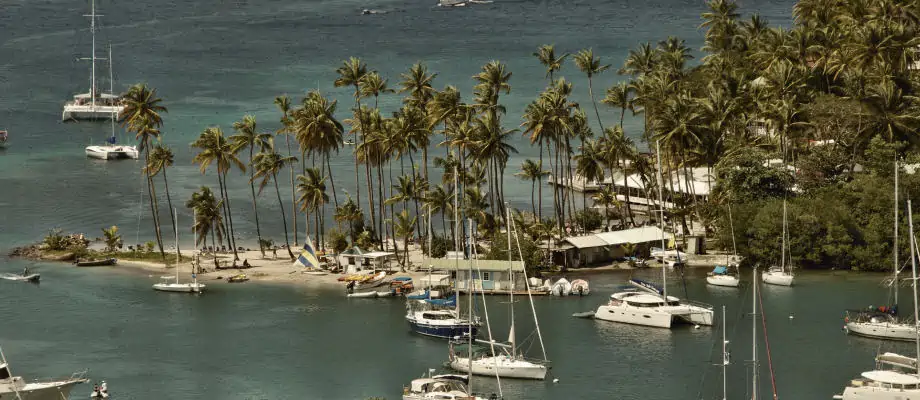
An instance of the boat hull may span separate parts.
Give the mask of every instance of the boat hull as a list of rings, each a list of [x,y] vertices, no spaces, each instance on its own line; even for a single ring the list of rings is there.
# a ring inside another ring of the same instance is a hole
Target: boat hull
[[[511,360],[506,356],[498,356],[496,357],[488,357],[480,359],[475,359],[472,365],[472,374],[486,376],[497,376],[505,378],[544,380],[546,376],[548,369],[545,365],[533,363],[521,360]],[[469,358],[458,357],[450,361],[451,368],[461,372],[469,372]]]
[[[62,113],[62,121],[87,120],[111,120],[113,115],[117,115],[116,120],[123,120],[125,106],[102,106],[98,105],[94,107],[90,105],[66,105]]]
[[[773,285],[782,286],[792,286],[794,281],[793,275],[789,273],[780,271],[769,271],[762,274],[762,279],[764,283]]]
[[[414,333],[426,336],[447,339],[451,339],[461,337],[475,337],[478,328],[474,325],[471,329],[467,324],[459,325],[437,325],[429,324],[412,320],[407,320],[411,331]],[[468,332],[472,334],[468,336]]]
[[[716,286],[731,287],[738,287],[740,283],[740,279],[738,277],[730,275],[711,275],[706,278],[708,284]]]
[[[166,292],[187,293],[199,293],[203,291],[206,285],[200,284],[154,284],[153,287],[154,290]]]
[[[11,385],[0,383],[0,400],[57,400],[68,399],[72,390],[74,385],[84,382],[81,380],[70,380],[67,381],[35,383],[31,383],[19,386],[13,389]]]
[[[908,324],[887,323],[857,322],[846,322],[845,328],[847,332],[856,335],[866,337],[886,340],[913,341],[917,338],[917,328]]]
[[[600,305],[594,315],[595,319],[607,321],[655,327],[664,328],[671,328],[674,318],[672,314],[650,309],[644,310],[633,307],[617,307],[606,305]]]
[[[842,395],[833,397],[837,399],[848,400],[903,400],[907,399],[920,398],[920,389],[901,390],[888,388],[870,387],[847,387]]]

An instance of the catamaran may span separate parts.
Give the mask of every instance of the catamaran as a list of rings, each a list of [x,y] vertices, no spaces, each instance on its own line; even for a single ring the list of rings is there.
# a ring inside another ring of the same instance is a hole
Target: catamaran
[[[125,108],[121,96],[114,94],[111,67],[111,57],[109,58],[110,64],[110,88],[109,93],[100,92],[97,86],[96,73],[96,61],[100,59],[96,57],[96,18],[100,16],[96,14],[95,1],[91,1],[91,14],[85,15],[91,19],[90,28],[92,38],[91,57],[85,59],[91,61],[90,89],[89,93],[82,93],[73,96],[73,100],[65,103],[62,114],[62,121],[77,120],[85,120],[117,118],[122,119]]]
[[[85,372],[74,373],[70,377],[56,380],[27,382],[24,378],[13,375],[3,353],[2,349],[0,349],[0,399],[7,400],[44,400],[67,399],[75,385],[86,382]]]
[[[889,286],[894,299],[891,306],[872,307],[868,309],[846,311],[845,320],[845,332],[862,336],[880,339],[912,341],[918,337],[917,326],[913,321],[902,321],[897,318],[898,312],[898,294],[900,283],[899,277],[900,267],[898,256],[899,247],[898,234],[898,171],[899,167],[896,161],[895,165],[894,218],[893,274]]]
[[[452,344],[450,351],[450,365],[453,369],[478,375],[514,378],[544,380],[548,371],[549,364],[533,302],[529,281],[526,276],[526,268],[524,279],[530,304],[534,319],[537,337],[542,351],[542,359],[538,360],[526,358],[516,342],[514,319],[514,288],[511,233],[515,227],[510,214],[510,207],[508,207],[508,256],[510,288],[510,318],[511,322],[508,343],[501,343],[493,340],[487,313],[486,323],[489,334],[489,341],[476,341],[488,346],[491,350],[473,355],[472,351],[473,345],[472,341],[468,344],[469,348],[466,355],[456,352]],[[471,223],[470,249],[476,248],[472,242],[472,225]],[[518,244],[518,253],[522,263],[523,258]],[[483,304],[484,312],[488,312],[484,300]],[[471,258],[471,266],[470,277],[472,277],[472,267],[473,263]],[[474,287],[470,279],[470,288]]]
[[[763,283],[782,286],[791,286],[794,280],[794,276],[792,271],[791,250],[789,253],[789,269],[786,268],[787,242],[788,238],[787,215],[787,203],[785,199],[783,201],[783,226],[781,244],[781,261],[779,266],[774,266],[762,274]]]
[[[172,276],[162,276],[163,282],[157,283],[152,286],[154,290],[169,292],[198,293],[202,292],[206,285],[198,283],[196,271],[192,271],[193,282],[185,283],[180,283],[179,274],[179,269],[180,257],[178,241],[178,219],[176,210],[174,208],[174,217],[177,222],[176,227],[176,273],[174,283]],[[197,237],[195,242],[197,244]]]
[[[920,398],[920,369],[918,369],[917,358],[908,357],[894,353],[885,353],[876,357],[876,366],[874,370],[863,372],[860,378],[853,379],[841,394],[833,396],[834,399],[847,400],[904,400]],[[913,230],[911,203],[909,199],[907,205],[908,209],[909,233],[913,288],[914,312],[914,321],[915,326],[919,323],[918,319],[917,272],[916,257],[918,256],[917,245]],[[920,357],[920,336],[915,335],[913,339],[915,343],[916,355]]]
[[[595,319],[631,324],[665,328],[671,328],[675,323],[684,322],[696,325],[712,326],[713,322],[713,309],[711,305],[680,299],[667,294],[667,269],[662,265],[662,287],[636,279],[632,279],[628,282],[636,288],[612,294],[608,303],[600,305],[594,315]],[[664,210],[661,206],[659,222],[661,230],[661,247],[665,249],[664,220]],[[657,176],[659,203],[664,204],[660,171]],[[658,170],[661,170],[660,154],[658,160]]]

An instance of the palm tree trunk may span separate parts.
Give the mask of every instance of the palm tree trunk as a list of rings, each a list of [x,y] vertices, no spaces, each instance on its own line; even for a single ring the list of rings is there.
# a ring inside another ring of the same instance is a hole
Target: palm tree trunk
[[[626,172],[624,169],[623,173],[624,177],[623,182],[625,194],[626,206],[627,214],[629,218],[631,226],[636,226],[635,222],[631,208],[630,195],[630,190],[628,186],[628,181]]]
[[[535,219],[537,215],[535,198],[536,186],[536,180],[532,178],[532,184],[531,201],[532,211]]]
[[[155,227],[155,235],[162,258],[165,260],[166,255],[163,247],[161,230],[159,221],[158,204],[155,189],[152,178],[145,171],[145,175],[148,185],[148,194],[151,200],[150,202],[151,210]],[[149,138],[145,137],[145,166],[149,164]]]
[[[368,186],[368,207],[369,209],[371,226],[375,226],[376,224],[375,206],[373,181],[371,177],[371,164],[370,160],[366,151],[365,152],[365,165],[366,179]],[[366,149],[366,146],[361,148]],[[365,139],[362,140],[366,141]]]
[[[417,179],[416,180],[417,175],[415,172],[415,165],[411,150],[408,154],[410,159],[410,165],[412,165],[412,175],[413,187],[416,191],[419,189]],[[414,205],[415,211],[415,215],[418,216],[420,215],[419,210],[419,205],[418,200],[417,193],[411,193]],[[416,224],[416,228],[417,234],[420,238],[422,236],[420,224]]]
[[[366,128],[366,127],[363,121],[359,97],[358,95],[360,90],[357,82],[354,83],[355,95],[355,112],[358,117],[359,123],[362,133],[362,141],[360,149],[366,147],[365,141],[367,135],[363,132]],[[357,150],[358,136],[358,132],[356,129],[354,141],[356,145],[356,151],[354,151],[355,169],[356,195],[357,203],[360,207],[361,201],[361,188],[359,174],[359,159]]]
[[[237,251],[237,246],[235,241],[234,226],[232,218],[232,210],[230,202],[229,196],[226,185],[226,172],[223,173],[223,189],[225,197],[225,201],[227,210],[227,214],[229,219],[229,234],[233,247],[234,261],[238,261],[239,257]]]
[[[600,131],[603,135],[604,129],[603,125],[600,117],[599,112],[595,98],[593,94],[593,80],[589,75],[589,95],[591,99],[596,115],[600,129]]]
[[[297,235],[296,201],[295,174],[294,167],[289,165],[290,171],[291,197],[292,199],[292,210],[294,235],[294,244],[296,247],[298,238]],[[290,140],[290,131],[285,134],[286,137],[288,153],[288,157],[291,157],[292,155]],[[283,208],[284,206],[279,200],[279,206]],[[287,235],[287,228],[285,228],[285,235]],[[290,244],[286,242],[289,249]]]
[[[169,209],[172,210],[174,209],[171,202],[171,196],[168,187],[168,181],[166,171],[167,168],[164,165],[162,172],[163,172],[164,184],[165,189],[168,202]],[[175,216],[171,210],[170,214],[173,227],[173,231],[177,236],[177,228],[175,218]],[[179,257],[181,257],[181,253],[179,249],[178,238],[176,236],[177,253],[179,253]]]
[[[544,144],[542,138],[539,142],[540,151],[539,160],[539,167],[538,176],[535,178],[538,182],[538,209],[537,214],[539,222],[543,223],[542,222],[542,202],[543,198],[542,193],[542,178],[543,172],[542,168]]]
[[[383,169],[382,163],[377,166],[378,192],[378,205],[377,203],[379,217],[377,224],[373,226],[376,235],[382,248],[383,242],[383,238],[385,234],[384,229],[384,222],[386,217],[385,210],[385,206]]]
[[[333,195],[334,204],[336,208],[338,208],[338,204],[336,191],[334,181],[334,175],[332,171],[329,154],[328,152],[323,152],[324,156],[326,165],[328,167],[330,183]]]
[[[256,194],[255,193],[253,180],[254,178],[254,173],[252,165],[253,153],[253,149],[250,145],[250,181],[251,193],[253,201],[253,207],[257,231],[257,238],[260,251],[264,260],[265,257],[265,251],[262,240],[261,236],[259,219],[258,214]]]
[[[277,180],[277,175],[274,173],[273,178],[275,185],[277,198],[279,203],[279,206],[281,210],[283,225],[284,226],[285,240],[287,250],[291,259],[294,260],[295,258],[291,250],[291,246],[289,240],[288,232],[285,213],[283,204],[281,198]],[[294,219],[296,221],[296,213]],[[296,229],[295,232],[296,235]]]

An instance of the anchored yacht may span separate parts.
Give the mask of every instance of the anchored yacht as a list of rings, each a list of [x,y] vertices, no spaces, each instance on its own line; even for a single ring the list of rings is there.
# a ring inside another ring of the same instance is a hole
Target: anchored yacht
[[[92,37],[92,52],[90,57],[85,59],[91,61],[91,84],[89,92],[74,95],[73,100],[65,103],[62,114],[62,121],[79,120],[101,120],[113,118],[122,119],[125,108],[121,96],[114,94],[112,81],[111,52],[108,59],[110,72],[110,88],[109,93],[101,92],[97,86],[96,71],[96,62],[101,59],[96,57],[96,26],[95,21],[98,16],[95,12],[95,4],[93,0],[91,7],[91,13],[87,16],[91,18],[90,30]]]
[[[631,324],[665,328],[670,328],[676,323],[685,323],[710,326],[713,324],[713,308],[705,304],[681,300],[677,297],[667,296],[667,302],[662,290],[649,283],[633,278],[629,283],[642,290],[630,289],[612,294],[607,304],[599,306],[594,315],[596,319]]]

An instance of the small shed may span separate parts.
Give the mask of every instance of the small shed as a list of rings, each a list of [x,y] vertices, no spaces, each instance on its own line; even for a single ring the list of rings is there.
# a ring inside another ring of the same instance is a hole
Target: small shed
[[[651,245],[661,241],[662,235],[668,241],[674,236],[664,232],[656,226],[644,226],[629,229],[565,238],[558,250],[553,251],[558,254],[562,253],[563,257],[555,256],[554,261],[565,266],[580,267],[609,262],[627,256],[648,256],[648,252]]]
[[[367,270],[387,270],[391,268],[391,261],[396,260],[396,254],[391,252],[383,252],[379,251],[369,252],[364,252],[357,246],[347,250],[341,254],[341,258],[345,259],[345,273],[352,274]]]
[[[470,289],[470,282],[472,278],[472,288],[477,291],[481,290],[486,293],[506,293],[511,290],[522,290],[526,289],[524,263],[520,261],[494,260],[482,260],[478,259],[457,261],[453,259],[434,259],[429,261],[434,271],[446,271],[455,280],[457,289],[462,292]]]

